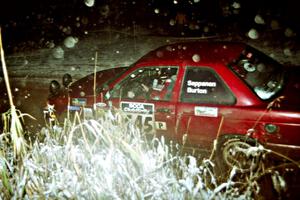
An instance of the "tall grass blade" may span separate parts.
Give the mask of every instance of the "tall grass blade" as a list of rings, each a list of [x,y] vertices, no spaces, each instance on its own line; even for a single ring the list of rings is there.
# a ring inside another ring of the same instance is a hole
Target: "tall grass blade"
[[[7,69],[6,62],[5,64],[4,52],[2,42],[2,38],[1,27],[0,29],[0,50],[2,67],[4,78],[9,99],[10,107],[10,111],[6,114],[9,114],[3,119],[9,119],[10,121],[10,128],[9,132],[11,133],[11,137],[14,149],[14,154],[15,158],[18,157],[22,158],[26,153],[26,143],[23,136],[23,127],[21,121],[20,116],[13,102],[12,94]],[[7,130],[7,122],[5,122],[6,127],[5,127]]]

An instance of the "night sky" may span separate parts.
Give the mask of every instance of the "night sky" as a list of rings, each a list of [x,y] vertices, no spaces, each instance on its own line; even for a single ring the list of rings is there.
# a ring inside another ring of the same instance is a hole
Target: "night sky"
[[[274,1],[272,0],[134,0],[96,0],[93,7],[86,6],[83,0],[10,0],[6,4],[1,6],[0,11],[1,15],[0,20],[5,45],[9,48],[14,45],[23,41],[33,41],[36,43],[43,38],[57,40],[71,34],[80,36],[86,30],[96,28],[102,28],[108,25],[118,27],[132,26],[134,24],[150,28],[156,27],[160,27],[166,30],[170,29],[170,20],[174,18],[178,12],[182,12],[186,14],[189,23],[208,24],[213,24],[215,31],[224,31],[223,28],[230,26],[238,27],[239,31],[246,31],[253,26],[257,26],[253,20],[256,15],[261,15],[267,23],[263,26],[258,26],[257,29],[268,29],[272,20],[278,21],[281,28],[288,27],[298,34],[300,29],[300,22],[299,1],[295,0]],[[61,31],[67,27],[72,31]]]

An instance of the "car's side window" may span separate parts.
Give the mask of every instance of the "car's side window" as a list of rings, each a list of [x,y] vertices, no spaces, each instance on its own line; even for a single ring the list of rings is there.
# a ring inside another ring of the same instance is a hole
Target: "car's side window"
[[[211,69],[204,67],[187,67],[182,85],[181,93],[180,98],[181,102],[195,103],[214,104],[220,104],[231,105],[235,103],[235,97],[227,86],[219,76],[216,72]]]
[[[112,91],[112,97],[115,98],[129,99],[146,100],[156,100],[167,101],[171,99],[172,95],[173,88],[177,77],[178,67],[168,66],[159,67],[155,66],[156,67],[147,67],[138,69],[129,75],[122,81],[116,85]]]

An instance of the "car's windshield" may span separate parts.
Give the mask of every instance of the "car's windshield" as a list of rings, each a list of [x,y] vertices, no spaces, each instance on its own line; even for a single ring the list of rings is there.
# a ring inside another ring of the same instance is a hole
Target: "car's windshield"
[[[238,59],[229,64],[229,66],[241,79],[245,81],[250,88],[255,92],[255,94],[263,100],[268,100],[277,95],[283,86],[284,78],[284,72],[282,66],[271,58],[264,54],[248,46],[241,54]]]
[[[128,66],[126,67],[122,67],[118,68],[119,70],[115,75],[115,76],[109,79],[105,82],[103,83],[102,88],[107,88],[109,84],[113,82],[125,73],[129,67]]]

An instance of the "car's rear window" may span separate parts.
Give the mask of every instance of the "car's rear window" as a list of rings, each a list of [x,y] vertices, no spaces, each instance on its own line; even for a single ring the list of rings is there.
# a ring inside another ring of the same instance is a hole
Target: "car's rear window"
[[[181,102],[193,103],[210,104],[217,104],[232,105],[236,102],[236,98],[225,83],[219,76],[216,72],[208,67],[190,67],[188,66],[185,73],[184,80],[182,86],[180,98]]]
[[[241,54],[238,59],[229,64],[229,66],[254,92],[259,98],[263,100],[267,100],[271,99],[276,96],[283,86],[284,78],[284,71],[281,65],[274,60],[270,57],[248,46]]]

